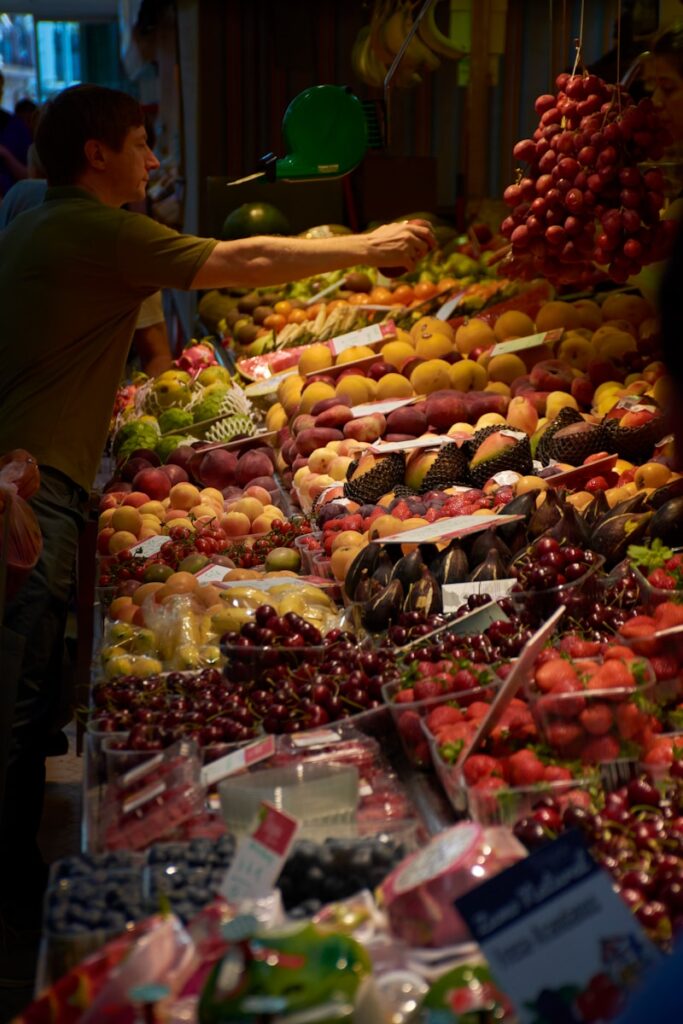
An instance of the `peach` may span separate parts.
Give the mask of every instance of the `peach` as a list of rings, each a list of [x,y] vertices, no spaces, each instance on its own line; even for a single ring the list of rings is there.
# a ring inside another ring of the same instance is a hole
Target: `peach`
[[[230,511],[242,513],[248,517],[251,523],[263,513],[263,505],[260,501],[253,497],[245,497],[235,502],[231,507]]]
[[[173,520],[182,519],[186,518],[187,514],[187,510],[174,508],[170,508],[166,510],[164,517],[164,522],[168,523]]]
[[[229,537],[244,536],[250,532],[251,521],[245,513],[238,511],[231,511],[220,516],[220,526]]]
[[[263,514],[256,517],[251,524],[251,533],[256,535],[269,533],[271,529],[272,523],[276,517],[269,515]]]
[[[236,477],[236,481],[239,486],[244,487],[251,483],[252,480],[258,477],[269,476],[273,475],[274,467],[273,462],[267,452],[262,450],[251,450],[242,454],[237,464]]]
[[[146,515],[153,515],[160,519],[164,517],[165,509],[161,501],[152,500],[138,507],[138,511],[143,517]]]
[[[125,530],[118,530],[110,537],[108,545],[110,554],[116,554],[133,546],[138,543],[138,537],[134,534]]]
[[[141,491],[133,491],[125,495],[125,496],[121,503],[123,505],[137,508],[150,500],[150,495]]]
[[[359,549],[358,546],[342,546],[333,550],[330,561],[330,565],[333,575],[337,581],[342,581],[345,579],[350,566],[357,554]]]
[[[136,536],[143,525],[142,517],[137,507],[126,506],[121,506],[114,510],[109,524],[117,531],[126,531]]]
[[[382,437],[386,429],[386,418],[381,413],[375,413],[349,421],[343,428],[344,437],[358,441],[372,442]]]
[[[308,467],[311,472],[316,473],[328,473],[331,463],[339,457],[336,452],[326,447],[315,449],[308,458]]]
[[[147,497],[147,499],[160,500],[168,496],[171,486],[171,481],[166,473],[159,468],[149,467],[138,472],[133,479],[134,494],[138,491],[144,493]]]
[[[354,461],[348,456],[335,455],[335,457],[328,467],[328,474],[336,481],[345,481],[346,479],[348,467]]]
[[[252,497],[258,500],[264,506],[270,503],[271,500],[269,491],[264,487],[252,484],[244,490],[244,497]]]
[[[526,365],[518,355],[511,353],[491,357],[486,353],[479,359],[485,367],[488,373],[488,377],[490,381],[497,381],[509,384],[518,377],[524,375],[526,371]]]
[[[151,595],[153,595],[164,585],[160,582],[142,583],[136,590],[132,596],[133,603],[140,607],[144,600]]]
[[[223,449],[215,449],[206,452],[198,462],[198,468],[194,474],[204,486],[204,488],[219,493],[225,487],[235,483],[238,460],[236,453],[227,451]]]
[[[99,504],[99,508],[100,512],[118,507],[127,492],[119,491],[110,491],[102,495]]]
[[[471,359],[465,358],[452,364],[449,373],[451,387],[458,391],[465,392],[472,390],[483,390],[488,382],[489,378],[488,372],[482,365]]]
[[[316,416],[314,426],[321,428],[327,428],[340,429],[349,421],[353,418],[352,412],[348,406],[337,402],[321,412]]]
[[[118,621],[126,621],[121,618],[121,614],[132,608],[131,615],[134,613],[136,607],[131,596],[128,595],[114,598],[111,603],[108,610],[108,617],[113,620]]]
[[[115,511],[115,507],[111,507],[104,510],[100,515],[98,519],[98,530],[102,531],[101,530],[110,525],[112,517]]]
[[[218,505],[222,511],[223,507],[224,501],[221,489],[219,489],[212,487],[206,487],[200,490],[200,497],[203,504],[210,504],[214,503]]]
[[[537,427],[538,421],[538,413],[532,402],[527,398],[521,395],[511,399],[506,416],[508,424],[514,429],[523,431],[530,436],[533,434]]]
[[[109,541],[116,531],[112,527],[108,526],[100,530],[97,537],[97,550],[100,555],[109,555]]]
[[[200,502],[200,497],[199,491],[197,487],[187,482],[181,482],[174,485],[171,489],[168,496],[170,499],[172,508],[188,511]]]

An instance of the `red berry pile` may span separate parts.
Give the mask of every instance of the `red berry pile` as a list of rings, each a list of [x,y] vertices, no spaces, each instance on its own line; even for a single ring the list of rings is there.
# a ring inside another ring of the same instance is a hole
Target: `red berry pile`
[[[511,258],[503,263],[506,276],[544,277],[557,284],[587,284],[595,278],[595,263],[608,266],[609,277],[621,283],[640,271],[643,265],[665,256],[676,227],[658,217],[664,203],[662,172],[658,169],[640,170],[638,163],[659,160],[669,139],[649,98],[636,104],[621,87],[609,85],[594,74],[560,74],[556,80],[557,93],[539,96],[534,107],[541,120],[532,137],[516,143],[513,156],[528,165],[527,173],[504,191],[504,199],[512,212],[501,224],[501,231],[512,243]]]
[[[643,776],[606,795],[602,812],[574,806],[563,809],[554,798],[545,797],[537,803],[531,814],[517,823],[514,830],[518,839],[531,850],[547,843],[569,828],[579,828],[584,834],[594,856],[614,877],[619,892],[650,936],[665,947],[683,925],[683,761],[678,760],[671,766],[671,779],[659,789]]]
[[[225,554],[232,559],[238,568],[250,568],[263,563],[270,552],[276,548],[289,547],[294,547],[294,541],[299,537],[311,533],[312,529],[310,522],[302,517],[286,521],[274,520],[269,533],[258,537],[251,543],[237,542],[227,545],[225,549]]]

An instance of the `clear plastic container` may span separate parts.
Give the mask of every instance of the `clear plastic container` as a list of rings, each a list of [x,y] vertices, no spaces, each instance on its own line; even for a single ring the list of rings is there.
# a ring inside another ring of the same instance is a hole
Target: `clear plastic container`
[[[546,620],[553,611],[565,602],[566,598],[578,594],[589,595],[594,587],[597,594],[597,580],[605,562],[605,557],[596,554],[594,561],[583,575],[577,579],[559,586],[545,590],[511,591],[508,597],[512,603],[514,610],[520,614],[526,613],[535,621],[541,622]],[[513,568],[522,560],[519,555],[512,563]]]
[[[659,588],[650,583],[645,574],[634,564],[632,570],[640,589],[642,603],[647,608],[653,608],[662,603],[667,601],[671,601],[679,604],[683,603],[683,589],[670,589]]]
[[[294,544],[301,558],[301,570],[302,574],[314,574],[313,559],[321,552],[322,548],[320,541],[322,534],[319,530],[306,535],[300,536],[295,539]],[[312,538],[315,544],[310,543]]]
[[[325,765],[308,765],[304,763],[276,769],[265,769],[223,780],[218,787],[223,816],[229,829],[238,834],[244,834],[252,827],[260,804],[265,801],[297,818],[300,823],[300,835],[317,835],[322,828],[332,829],[353,825],[359,797],[359,778],[357,770],[351,766]]]
[[[540,694],[532,686],[529,690],[530,705],[540,733],[547,746],[559,757],[570,760],[580,759],[586,765],[615,760],[627,742],[634,758],[644,753],[641,738],[657,710],[655,677],[652,665],[644,658],[640,658],[637,684],[596,689],[585,688],[573,692]],[[601,665],[600,659],[580,659],[573,663],[581,675],[580,666]]]
[[[415,767],[428,769],[433,765],[429,743],[422,726],[422,719],[437,706],[450,705],[466,708],[475,701],[492,701],[502,681],[490,667],[482,665],[477,671],[486,673],[488,681],[484,684],[468,690],[446,692],[436,696],[417,701],[397,702],[396,698],[404,688],[400,681],[386,683],[382,689],[383,699],[389,708],[393,722],[408,760]]]

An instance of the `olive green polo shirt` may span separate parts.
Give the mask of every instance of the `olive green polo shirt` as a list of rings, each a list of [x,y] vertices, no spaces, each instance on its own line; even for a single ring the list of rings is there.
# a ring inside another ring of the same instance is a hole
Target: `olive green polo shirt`
[[[49,188],[43,204],[18,216],[0,235],[0,454],[18,446],[30,451],[39,463],[58,469],[88,491],[92,486],[105,442],[116,392],[123,372],[141,302],[160,288],[189,289],[195,276],[218,242],[180,234],[145,216],[105,205],[85,189],[74,187]]]

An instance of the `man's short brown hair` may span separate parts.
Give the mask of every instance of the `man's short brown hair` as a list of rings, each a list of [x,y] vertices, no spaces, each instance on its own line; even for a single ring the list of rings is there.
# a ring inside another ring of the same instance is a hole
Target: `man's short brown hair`
[[[36,133],[36,149],[47,174],[48,184],[55,186],[73,184],[88,165],[83,147],[89,139],[100,141],[115,151],[120,151],[130,129],[144,125],[144,112],[138,101],[124,92],[96,85],[85,84],[71,87],[63,91],[45,105],[41,114]]]

